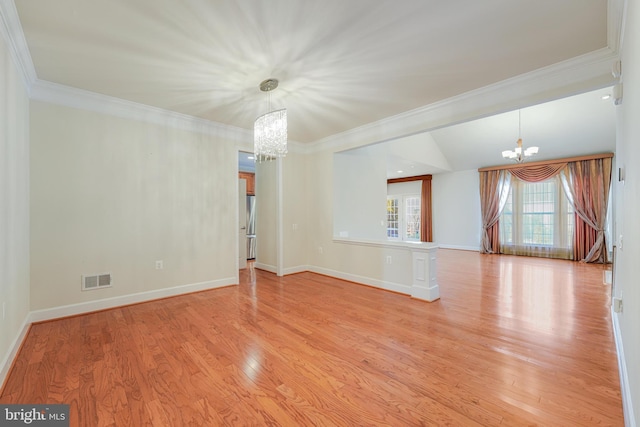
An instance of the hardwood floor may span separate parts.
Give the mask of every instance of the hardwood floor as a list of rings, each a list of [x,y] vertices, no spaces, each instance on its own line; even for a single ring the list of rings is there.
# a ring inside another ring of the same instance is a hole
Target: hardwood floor
[[[439,250],[438,271],[441,300],[431,303],[306,272],[281,278],[252,268],[242,273],[240,285],[32,325],[2,392],[0,403],[70,403],[72,426],[279,425],[283,426],[440,425],[531,425],[554,426],[624,425],[615,350],[609,307],[609,287],[602,284],[602,266],[511,256],[487,256],[472,252]]]

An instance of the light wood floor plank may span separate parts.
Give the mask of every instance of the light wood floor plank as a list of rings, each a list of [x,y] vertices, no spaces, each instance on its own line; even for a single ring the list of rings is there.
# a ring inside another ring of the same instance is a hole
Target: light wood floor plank
[[[513,426],[624,425],[615,347],[610,315],[610,288],[602,284],[603,266],[535,258],[481,255],[473,252],[439,250],[438,279],[442,299],[431,303],[309,272],[283,277],[250,268],[242,272],[239,285],[32,325],[3,388],[0,403],[70,403],[72,426],[280,425],[284,426],[423,425]]]

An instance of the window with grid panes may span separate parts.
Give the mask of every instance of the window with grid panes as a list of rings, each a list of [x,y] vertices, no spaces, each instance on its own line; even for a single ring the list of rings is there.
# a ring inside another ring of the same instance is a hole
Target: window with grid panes
[[[390,239],[405,240],[420,240],[421,210],[421,200],[420,195],[395,195],[387,197],[387,236]]]
[[[398,199],[393,197],[387,197],[387,238],[397,239],[399,236],[399,214]]]
[[[554,220],[556,209],[557,196],[556,191],[557,185],[555,181],[547,181],[536,183],[525,183],[522,196],[522,210],[523,232],[522,239],[524,244],[545,245],[553,245],[554,241]]]
[[[421,204],[420,197],[412,196],[406,196],[404,200],[405,228],[405,234],[404,236],[406,240],[420,240],[421,209]]]
[[[564,194],[558,179],[554,178],[546,181],[535,183],[530,183],[512,180],[511,190],[500,218],[500,241],[504,253],[527,254],[521,252],[521,248],[547,248],[547,256],[540,253],[534,255],[557,257],[554,253],[563,254],[558,257],[564,257],[570,247],[573,234],[574,213]]]

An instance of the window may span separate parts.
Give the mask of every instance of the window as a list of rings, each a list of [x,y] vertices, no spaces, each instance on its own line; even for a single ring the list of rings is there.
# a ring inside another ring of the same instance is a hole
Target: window
[[[387,238],[399,238],[399,214],[398,199],[389,197],[387,199]]]
[[[421,209],[421,199],[420,195],[395,195],[387,197],[387,237],[391,239],[417,241],[420,241]]]
[[[528,255],[570,259],[572,249],[573,225],[574,213],[565,196],[557,177],[546,181],[535,183],[528,183],[513,178],[510,192],[504,209],[500,217],[500,236],[501,252],[509,254]]]
[[[404,208],[405,219],[404,223],[405,229],[405,236],[406,240],[420,240],[420,225],[421,221],[420,204],[420,196],[410,196],[404,198]]]

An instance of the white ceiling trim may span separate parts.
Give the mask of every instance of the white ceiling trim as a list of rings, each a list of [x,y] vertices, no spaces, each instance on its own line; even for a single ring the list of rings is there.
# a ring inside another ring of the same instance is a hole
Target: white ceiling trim
[[[252,131],[245,129],[229,126],[183,114],[126,100],[38,79],[32,84],[31,99],[74,108],[101,113],[118,117],[161,125],[168,125],[183,130],[223,137],[233,142],[240,143],[252,142]]]
[[[8,46],[11,53],[12,58],[21,72],[28,93],[30,93],[31,84],[36,80],[37,76],[35,69],[19,18],[15,5],[14,0],[0,0],[0,31]]]
[[[311,153],[326,150],[341,151],[390,140],[432,130],[446,126],[493,115],[613,85],[617,82],[611,72],[613,63],[619,59],[619,53],[607,48],[587,54],[477,89],[394,116],[337,134],[307,145],[306,152]]]
[[[607,26],[607,44],[610,49],[616,52],[620,52],[621,51],[625,18],[627,5],[627,0],[608,0],[607,7],[608,14],[607,19],[608,19]]]
[[[167,126],[187,131],[214,136],[236,144],[238,148],[244,151],[253,152],[253,130],[231,126],[184,114],[97,93],[42,80],[36,79],[32,86],[30,99],[114,116],[127,119]],[[301,144],[295,141],[288,140],[289,152],[302,152]]]

